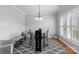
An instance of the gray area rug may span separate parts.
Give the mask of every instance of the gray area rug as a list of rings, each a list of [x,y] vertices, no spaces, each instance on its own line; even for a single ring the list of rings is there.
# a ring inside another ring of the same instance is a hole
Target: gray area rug
[[[53,40],[49,40],[49,45],[47,47],[46,45],[44,49],[43,47],[41,52],[35,52],[34,47],[33,47],[29,44],[26,42],[25,42],[21,45],[19,46],[21,47],[15,48],[14,47],[13,54],[67,54],[69,53],[65,52],[65,49],[59,45],[57,41],[52,39]]]

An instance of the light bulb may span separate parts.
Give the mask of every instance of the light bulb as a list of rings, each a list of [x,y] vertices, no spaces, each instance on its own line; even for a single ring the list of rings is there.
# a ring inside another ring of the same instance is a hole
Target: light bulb
[[[40,17],[36,17],[34,18],[38,21],[43,21],[43,19],[40,15]]]
[[[43,21],[43,19],[44,18],[40,17],[40,20]]]
[[[39,21],[39,18],[37,17],[34,18],[38,21]]]

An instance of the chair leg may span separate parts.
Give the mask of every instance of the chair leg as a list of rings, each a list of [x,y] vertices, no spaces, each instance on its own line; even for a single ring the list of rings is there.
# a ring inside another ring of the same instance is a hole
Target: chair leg
[[[48,38],[47,36],[46,39],[47,43],[46,46],[48,46],[49,45]]]

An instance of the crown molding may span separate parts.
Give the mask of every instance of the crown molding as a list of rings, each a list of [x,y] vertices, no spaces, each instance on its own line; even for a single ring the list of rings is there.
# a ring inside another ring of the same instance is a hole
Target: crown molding
[[[25,12],[14,5],[11,6],[23,14],[26,15]]]

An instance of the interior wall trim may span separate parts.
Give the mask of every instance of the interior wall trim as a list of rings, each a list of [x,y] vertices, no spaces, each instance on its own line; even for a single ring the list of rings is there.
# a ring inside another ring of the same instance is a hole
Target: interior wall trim
[[[14,5],[11,6],[23,14],[26,15],[25,12],[20,9]]]

